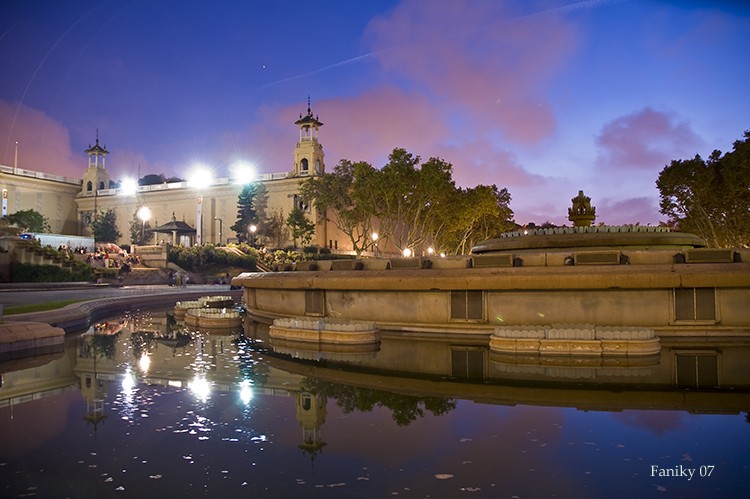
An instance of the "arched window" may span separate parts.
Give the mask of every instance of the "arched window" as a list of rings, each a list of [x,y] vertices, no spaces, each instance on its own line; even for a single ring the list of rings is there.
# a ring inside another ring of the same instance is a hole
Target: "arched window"
[[[93,185],[91,181],[88,181],[87,184],[87,192],[91,192],[93,187]]]
[[[309,163],[307,159],[303,158],[300,162],[300,174],[305,175],[307,175],[309,171]]]
[[[321,168],[321,163],[319,159],[317,159],[316,162],[315,173],[319,175],[322,173]]]
[[[99,184],[98,190],[102,190],[105,189],[105,185],[103,181],[100,181]]]

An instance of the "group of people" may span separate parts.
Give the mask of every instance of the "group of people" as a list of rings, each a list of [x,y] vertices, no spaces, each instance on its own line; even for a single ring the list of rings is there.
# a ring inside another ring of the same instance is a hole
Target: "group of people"
[[[169,286],[182,287],[186,287],[189,280],[189,276],[185,273],[180,271],[174,272],[176,271],[170,271],[169,276],[169,283],[168,281]]]

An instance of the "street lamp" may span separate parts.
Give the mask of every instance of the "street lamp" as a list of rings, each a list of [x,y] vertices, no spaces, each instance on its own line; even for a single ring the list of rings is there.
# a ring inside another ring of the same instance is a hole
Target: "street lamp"
[[[150,220],[152,213],[150,209],[146,206],[142,206],[137,212],[137,216],[142,222],[142,231],[141,244],[144,244],[145,240],[145,224],[147,220]]]
[[[411,257],[412,255],[412,250],[409,248],[405,248],[403,251],[403,256],[407,258]]]
[[[250,225],[249,229],[251,233],[251,244],[254,248],[255,244],[255,235],[257,230],[257,226],[253,224],[254,225]]]
[[[378,243],[379,235],[376,231],[371,234],[371,238],[375,246],[375,250],[374,252],[376,259],[378,256]]]
[[[203,195],[202,193],[205,188],[213,184],[214,180],[212,173],[207,168],[200,165],[196,165],[188,177],[188,185],[193,188],[199,190],[200,193],[197,198],[196,215],[196,242],[199,246],[203,244]]]
[[[223,245],[222,244],[223,230],[223,220],[219,217],[215,217],[214,220],[219,222],[220,227],[219,230],[219,246]]]

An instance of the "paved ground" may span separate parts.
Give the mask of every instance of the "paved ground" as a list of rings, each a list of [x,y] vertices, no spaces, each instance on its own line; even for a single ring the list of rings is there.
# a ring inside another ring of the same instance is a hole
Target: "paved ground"
[[[76,300],[89,300],[105,298],[160,294],[179,294],[187,292],[205,291],[216,292],[229,289],[229,285],[190,285],[185,288],[171,287],[167,285],[141,285],[116,287],[73,283],[67,284],[55,284],[36,286],[13,284],[0,284],[0,303],[6,307],[21,305],[45,303],[57,301]]]

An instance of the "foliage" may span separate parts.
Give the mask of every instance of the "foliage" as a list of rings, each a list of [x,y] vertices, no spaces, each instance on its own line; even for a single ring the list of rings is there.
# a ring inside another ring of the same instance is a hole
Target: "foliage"
[[[669,217],[668,224],[682,231],[693,233],[705,240],[709,247],[750,247],[750,131],[745,131],[744,140],[734,142],[732,151],[723,155],[717,149],[705,161],[698,155],[688,160],[674,160],[660,172],[656,183],[660,193],[660,212]]]
[[[368,192],[371,182],[374,177],[375,171],[371,165],[365,162],[353,163],[343,158],[332,172],[306,179],[301,186],[301,194],[303,199],[309,202],[313,202],[318,213],[325,216],[327,220],[332,221],[340,231],[348,236],[355,252],[359,255],[374,243],[371,241],[373,209],[367,203],[372,197],[363,194]]]
[[[167,177],[162,173],[158,174],[147,174],[142,177],[138,180],[138,185],[142,186],[157,185],[165,183],[183,182],[184,179],[177,177]]]
[[[303,198],[314,202],[319,213],[324,213],[343,233],[347,234],[357,255],[375,246],[371,236],[375,225],[381,241],[387,241],[401,251],[407,248],[431,248],[447,254],[465,253],[478,241],[498,236],[512,226],[513,213],[509,206],[511,197],[507,189],[481,185],[471,189],[458,188],[452,178],[453,166],[442,159],[432,158],[420,164],[421,160],[404,149],[396,148],[389,156],[388,163],[378,170],[364,162],[354,163],[343,159],[331,173],[305,180],[301,188]]]
[[[456,408],[455,400],[439,397],[420,397],[397,394],[391,392],[318,381],[306,378],[303,384],[310,392],[335,399],[337,405],[347,414],[355,411],[364,412],[370,412],[376,407],[382,407],[391,410],[393,419],[398,426],[406,426],[424,416],[427,410],[435,416],[442,416]]]
[[[64,268],[54,265],[15,264],[11,266],[11,282],[87,282],[94,279],[94,275],[91,267],[81,262],[75,262],[71,268]]]
[[[286,221],[286,222],[290,229],[295,249],[297,246],[297,241],[301,240],[304,246],[305,245],[309,244],[312,239],[315,229],[315,224],[308,219],[303,211],[298,208],[294,208],[290,213]]]
[[[113,209],[109,209],[106,211],[99,211],[95,216],[91,223],[92,232],[95,240],[98,243],[105,243],[109,242],[113,243],[117,243],[122,234],[117,229],[116,213]]]
[[[283,211],[279,210],[275,210],[267,220],[266,219],[264,234],[266,236],[268,243],[271,247],[280,247],[290,238],[290,231],[286,224]]]
[[[28,232],[45,233],[50,231],[50,227],[48,223],[48,219],[38,212],[32,209],[21,210],[7,216],[7,221],[21,228],[23,232]]]
[[[259,237],[265,234],[266,229],[265,224],[267,204],[267,191],[264,185],[258,182],[254,182],[249,184],[244,185],[238,196],[237,208],[238,209],[236,222],[229,228],[236,233],[238,242],[249,242],[253,236],[248,228],[252,225],[255,225],[257,229],[254,237]]]
[[[226,265],[241,268],[252,271],[256,270],[256,258],[249,254],[239,255],[233,252],[219,249],[211,244],[197,247],[170,247],[169,251],[168,260],[189,271],[198,271],[206,265]]]

